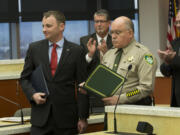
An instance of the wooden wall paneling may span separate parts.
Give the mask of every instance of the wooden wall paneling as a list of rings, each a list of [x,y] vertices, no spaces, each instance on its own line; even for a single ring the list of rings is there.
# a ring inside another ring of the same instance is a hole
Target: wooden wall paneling
[[[171,87],[172,83],[171,82],[171,78],[167,77],[156,77],[154,90],[155,104],[164,104],[168,105],[170,104],[171,94]]]
[[[17,90],[17,83],[16,81],[18,80],[0,80],[0,96],[4,97],[14,102],[21,104],[21,105],[23,108],[26,107],[30,107],[30,105],[25,96],[23,92],[22,91],[21,87],[19,87],[19,92]],[[2,117],[13,116],[14,112],[19,109],[19,107],[13,104],[8,102],[1,98],[0,99],[0,111],[1,109],[0,113],[0,117]],[[19,93],[19,94],[20,95],[16,94]]]

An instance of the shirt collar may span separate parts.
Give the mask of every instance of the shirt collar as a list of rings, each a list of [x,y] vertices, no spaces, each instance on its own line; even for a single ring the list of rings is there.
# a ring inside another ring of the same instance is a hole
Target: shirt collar
[[[101,37],[97,34],[96,33],[98,43],[100,43],[100,42],[102,38],[103,37]],[[107,40],[108,32],[107,35],[103,38],[106,42]]]
[[[63,38],[57,42],[56,43],[58,47],[62,48],[64,43],[64,38]],[[53,45],[53,42],[49,41],[49,47]]]
[[[126,47],[122,48],[122,50],[125,54],[130,50],[131,50],[132,45],[130,45],[134,43],[135,41],[136,43],[135,39],[132,39],[131,41]],[[114,48],[116,49],[115,54],[118,52],[119,48]]]

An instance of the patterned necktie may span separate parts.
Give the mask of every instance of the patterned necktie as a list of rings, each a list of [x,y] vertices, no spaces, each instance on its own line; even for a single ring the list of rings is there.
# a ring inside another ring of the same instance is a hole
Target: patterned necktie
[[[101,51],[99,51],[100,55],[100,63],[102,61],[103,57],[103,52]],[[103,38],[100,40],[100,46],[105,40]]]
[[[101,38],[100,43],[103,44],[101,43],[105,41],[103,40],[105,39]]]
[[[55,44],[53,44],[53,47],[51,55],[51,66],[50,64],[52,76],[54,76],[55,72],[56,72],[57,64],[57,50],[56,52],[57,45]]]
[[[116,57],[114,62],[113,69],[112,70],[116,72],[117,72],[117,70],[121,57],[123,51],[121,50],[123,49],[119,49],[117,53],[118,53]]]

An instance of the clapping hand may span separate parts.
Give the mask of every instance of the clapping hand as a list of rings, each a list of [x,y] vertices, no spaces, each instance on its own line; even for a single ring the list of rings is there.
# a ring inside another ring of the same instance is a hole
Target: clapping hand
[[[166,64],[170,64],[173,58],[174,58],[176,54],[175,50],[174,52],[173,49],[171,45],[168,45],[167,48],[168,49],[164,51],[158,50],[158,54],[159,56]]]
[[[94,38],[90,38],[87,44],[88,52],[88,56],[92,58],[96,50],[96,41],[92,39]]]
[[[97,47],[99,51],[101,51],[104,55],[108,50],[107,45],[104,39],[101,44],[102,45],[98,45],[98,47]]]

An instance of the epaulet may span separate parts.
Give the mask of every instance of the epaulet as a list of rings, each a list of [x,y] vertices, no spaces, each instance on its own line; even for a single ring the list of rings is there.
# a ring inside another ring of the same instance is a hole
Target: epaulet
[[[136,42],[135,46],[138,48],[142,48],[142,45],[140,43]]]
[[[136,45],[134,45],[138,48],[148,51],[149,49],[145,46],[139,43],[136,43]]]

